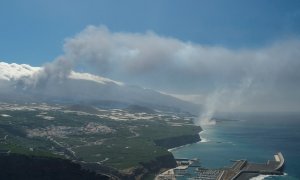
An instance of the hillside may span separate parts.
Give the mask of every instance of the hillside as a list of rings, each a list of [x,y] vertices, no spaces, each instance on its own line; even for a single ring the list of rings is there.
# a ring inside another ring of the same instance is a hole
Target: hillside
[[[111,102],[110,106],[119,106],[121,103],[126,105],[135,104],[152,108],[159,109],[177,111],[186,111],[196,113],[199,111],[200,107],[191,103],[183,101],[169,95],[166,95],[150,89],[146,89],[141,87],[128,85],[127,84],[102,77],[86,73],[80,73],[72,71],[70,75],[66,78],[57,79],[45,78],[41,80],[38,80],[39,72],[43,71],[43,68],[22,64],[8,64],[4,62],[0,62],[0,97],[2,101],[11,102],[19,102],[23,103],[32,102],[64,103],[74,104],[78,103],[93,104],[97,103],[102,105],[107,102]]]
[[[193,124],[192,118],[185,113],[180,113],[155,111],[155,113],[139,112],[134,112],[130,111],[134,106],[130,106],[129,109],[103,109],[96,107],[80,106],[76,105],[72,106],[41,104],[16,104],[0,103],[0,149],[2,153],[12,153],[48,157],[54,157],[72,160],[80,164],[85,168],[100,173],[116,172],[113,174],[121,179],[128,178],[132,178],[138,176],[144,176],[150,173],[158,172],[162,168],[169,168],[175,166],[175,162],[172,154],[166,150],[168,148],[196,142],[200,140],[199,135],[201,128]],[[138,106],[140,110],[146,110]]]

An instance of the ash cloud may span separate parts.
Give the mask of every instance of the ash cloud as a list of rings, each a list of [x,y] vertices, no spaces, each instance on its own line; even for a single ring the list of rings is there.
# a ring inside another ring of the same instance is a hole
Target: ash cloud
[[[112,32],[104,26],[97,27],[89,26],[74,37],[66,39],[64,46],[64,54],[44,67],[36,76],[35,84],[42,85],[50,81],[63,82],[72,69],[80,69],[121,81],[163,91],[171,94],[197,94],[201,97],[206,97],[200,103],[204,103],[210,117],[216,111],[275,111],[279,109],[284,110],[298,111],[300,106],[300,80],[299,70],[300,66],[300,39],[293,39],[278,41],[268,46],[255,49],[230,49],[218,46],[209,46],[188,42],[184,42],[174,38],[160,36],[150,31],[145,33]],[[215,99],[213,104],[210,99]]]

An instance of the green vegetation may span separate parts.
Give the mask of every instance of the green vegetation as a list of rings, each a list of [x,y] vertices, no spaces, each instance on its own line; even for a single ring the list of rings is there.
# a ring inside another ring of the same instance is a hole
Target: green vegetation
[[[74,160],[101,164],[113,167],[119,169],[126,169],[139,166],[141,162],[150,162],[160,156],[168,155],[170,153],[166,149],[155,144],[155,140],[176,137],[186,135],[196,135],[201,129],[200,127],[193,125],[191,120],[181,114],[165,113],[161,112],[157,113],[150,113],[131,112],[124,110],[103,110],[95,109],[92,114],[89,112],[74,111],[70,110],[65,107],[55,108],[42,109],[34,108],[33,110],[8,108],[0,110],[0,152],[7,152],[30,155],[60,157],[68,158]]]
[[[0,167],[1,171],[0,175],[0,179],[9,180],[9,179],[18,180],[51,180],[49,179],[64,180],[68,179],[77,180],[100,180],[98,179],[105,180],[110,178],[103,175],[97,175],[93,172],[81,169],[80,165],[74,163],[68,160],[57,158],[52,158],[48,157],[46,158],[38,156],[32,156],[17,154],[0,154]]]

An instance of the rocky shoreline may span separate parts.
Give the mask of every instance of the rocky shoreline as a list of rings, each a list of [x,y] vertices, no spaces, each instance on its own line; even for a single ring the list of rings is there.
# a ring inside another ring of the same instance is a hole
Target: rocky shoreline
[[[111,179],[134,180],[144,179],[151,176],[163,171],[164,170],[176,167],[176,162],[174,157],[171,152],[167,152],[166,155],[158,156],[153,160],[149,162],[141,162],[139,166],[124,170],[119,171],[119,170],[110,167],[104,166],[97,164],[81,164],[84,169],[88,169],[97,173],[98,174],[104,174],[110,176]],[[201,141],[199,133],[192,135],[185,135],[174,137],[159,139],[154,141],[157,146],[160,146],[166,149],[174,148],[189,144],[195,143]]]
[[[163,139],[159,139],[154,141],[156,145],[169,149],[178,147],[189,144],[195,143],[201,141],[200,135],[199,134],[195,134],[193,135],[184,135],[176,137],[172,137]]]
[[[156,159],[150,162],[145,163],[141,163],[141,166],[134,169],[130,172],[125,173],[123,177],[120,178],[122,179],[133,179],[138,180],[148,176],[152,174],[156,174],[166,169],[175,168],[176,166],[176,162],[174,157],[172,153],[170,152],[169,151],[167,155],[157,157]],[[192,135],[184,135],[180,136],[161,139],[159,139],[154,141],[157,146],[160,146],[167,149],[174,148],[189,144],[195,143],[200,141],[201,139],[199,133]]]

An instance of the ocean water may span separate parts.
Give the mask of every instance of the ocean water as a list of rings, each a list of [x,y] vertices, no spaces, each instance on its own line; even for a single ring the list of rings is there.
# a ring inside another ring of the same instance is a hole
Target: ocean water
[[[218,168],[233,165],[230,160],[247,159],[252,162],[265,162],[270,159],[274,159],[273,155],[279,151],[283,153],[286,161],[285,172],[285,176],[261,176],[255,179],[285,179],[300,180],[300,114],[273,114],[247,115],[233,115],[225,117],[231,121],[226,120],[219,122],[215,125],[209,126],[203,126],[204,131],[200,133],[202,140],[201,142],[185,146],[171,150],[175,158],[196,158],[200,159],[202,166],[209,168]]]

